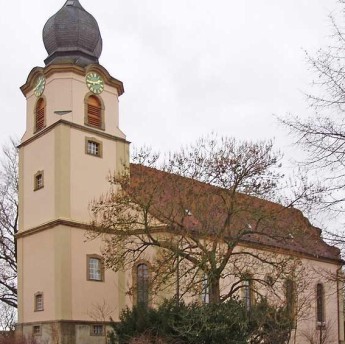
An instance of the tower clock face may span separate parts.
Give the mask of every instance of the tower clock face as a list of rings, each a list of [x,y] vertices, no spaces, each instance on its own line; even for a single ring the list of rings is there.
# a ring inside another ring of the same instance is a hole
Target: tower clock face
[[[86,83],[89,90],[95,94],[100,94],[104,89],[104,82],[101,76],[97,73],[93,72],[89,72],[86,76]]]
[[[36,80],[35,82],[34,89],[34,93],[36,97],[40,97],[43,93],[45,87],[46,81],[45,77],[43,75],[39,75]]]

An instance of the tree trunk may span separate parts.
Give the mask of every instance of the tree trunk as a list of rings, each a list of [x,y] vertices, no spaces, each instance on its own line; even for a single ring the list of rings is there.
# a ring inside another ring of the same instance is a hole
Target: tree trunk
[[[220,280],[218,279],[214,279],[216,280],[210,280],[209,283],[209,302],[213,304],[219,304],[220,302]]]

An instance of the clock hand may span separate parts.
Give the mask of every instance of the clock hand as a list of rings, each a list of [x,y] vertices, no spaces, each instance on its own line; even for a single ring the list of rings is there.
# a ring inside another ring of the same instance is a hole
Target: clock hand
[[[89,83],[93,85],[101,84],[101,80],[93,81],[95,80],[89,80]]]

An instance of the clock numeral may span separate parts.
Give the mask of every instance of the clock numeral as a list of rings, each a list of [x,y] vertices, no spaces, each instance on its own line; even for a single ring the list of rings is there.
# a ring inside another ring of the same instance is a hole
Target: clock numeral
[[[36,97],[40,97],[43,93],[45,87],[46,81],[44,76],[43,75],[39,75],[36,80],[34,88],[34,95],[35,93]]]
[[[98,74],[94,72],[91,72],[86,75],[86,84],[90,91],[96,94],[100,94],[104,89],[104,82],[101,76]]]

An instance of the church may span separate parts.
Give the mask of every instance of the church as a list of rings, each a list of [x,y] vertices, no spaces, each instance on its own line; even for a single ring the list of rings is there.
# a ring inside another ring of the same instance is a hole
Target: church
[[[117,322],[121,310],[136,303],[138,298],[146,299],[146,295],[129,295],[134,279],[147,275],[145,263],[136,264],[136,270],[115,272],[102,266],[101,237],[91,240],[85,239],[90,223],[90,201],[109,190],[108,171],[121,172],[125,165],[129,166],[129,141],[119,127],[119,98],[124,92],[123,83],[110,75],[106,68],[99,63],[102,47],[102,39],[97,22],[93,16],[84,9],[78,0],[67,0],[61,9],[48,20],[43,29],[43,42],[48,54],[44,67],[33,67],[21,89],[26,99],[26,129],[19,147],[19,232],[17,237],[18,265],[18,315],[17,334],[34,339],[37,343],[82,344],[93,344],[106,343],[110,317]],[[342,286],[338,278],[332,279],[319,272],[326,271],[337,277],[340,273],[342,264],[338,250],[326,245],[322,240],[319,232],[307,224],[305,230],[313,239],[313,245],[308,248],[303,247],[303,238],[290,247],[279,247],[281,253],[298,257],[311,272],[312,278],[308,280],[309,288],[307,309],[303,314],[291,343],[305,344],[312,343],[310,338],[327,333],[327,343],[334,344],[344,343],[344,327]],[[141,179],[145,175],[150,175],[154,184],[158,172],[132,165],[133,178]],[[271,247],[280,245],[271,242]]]

